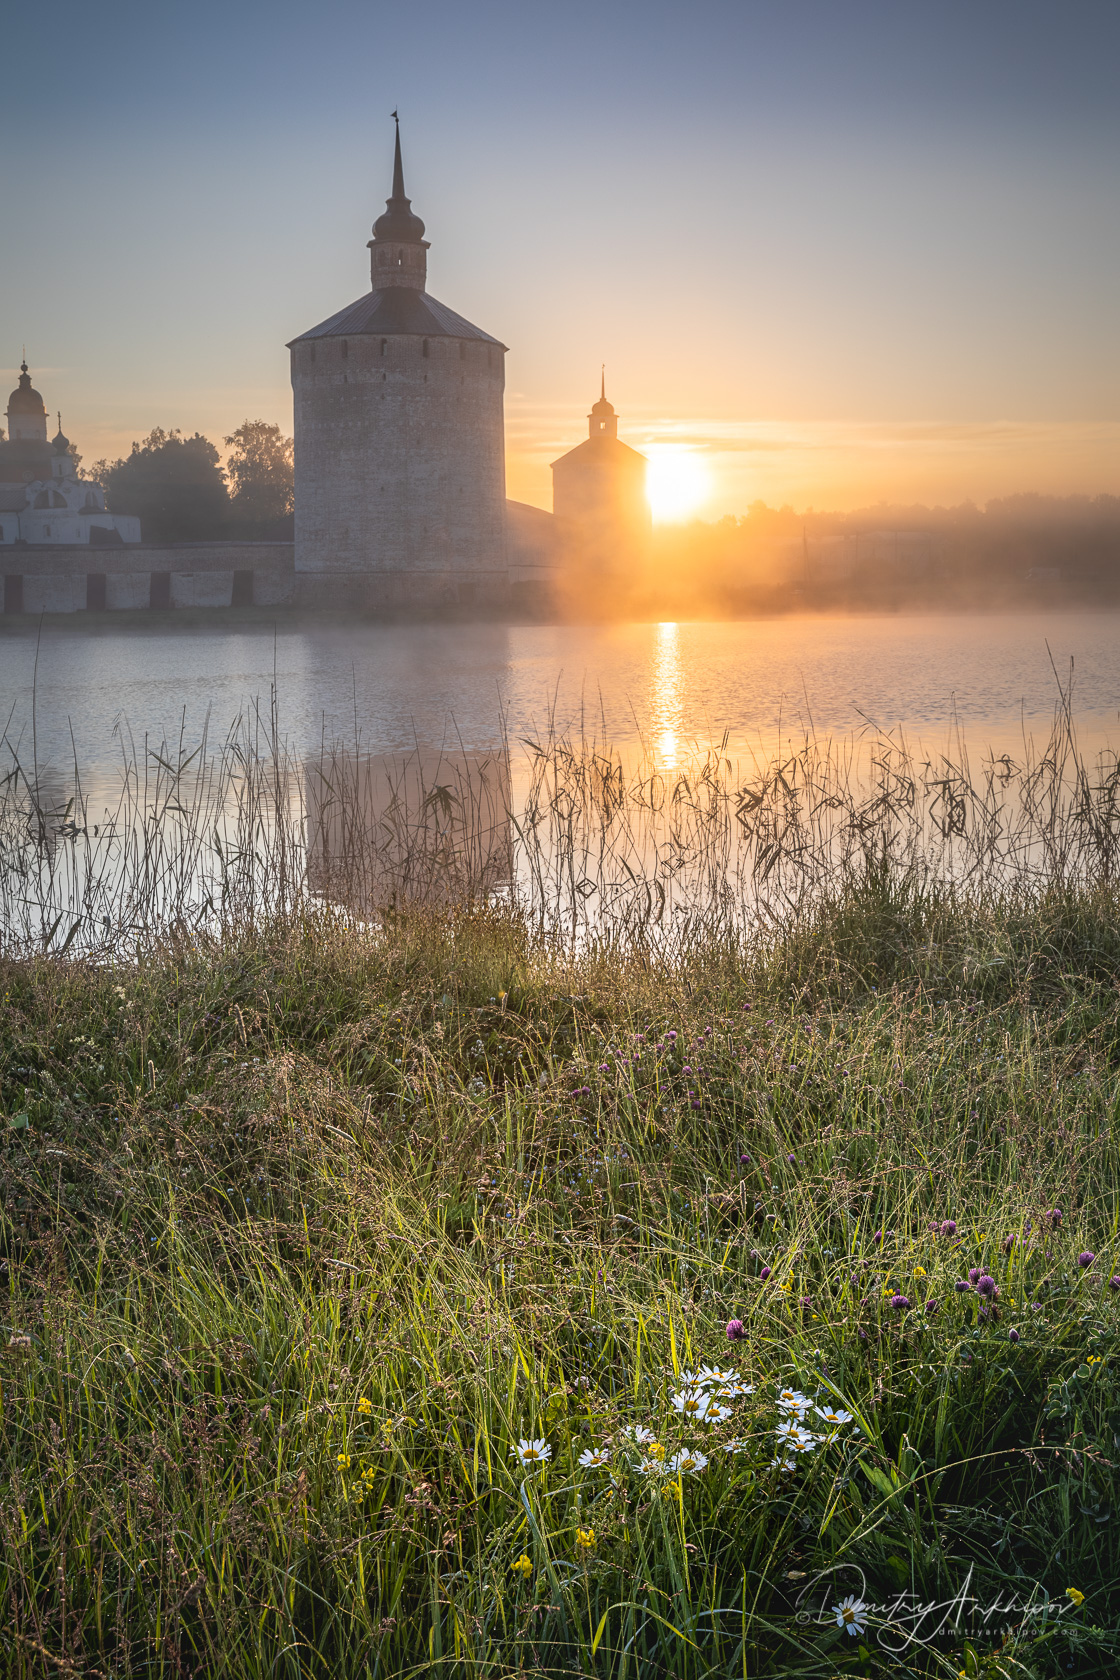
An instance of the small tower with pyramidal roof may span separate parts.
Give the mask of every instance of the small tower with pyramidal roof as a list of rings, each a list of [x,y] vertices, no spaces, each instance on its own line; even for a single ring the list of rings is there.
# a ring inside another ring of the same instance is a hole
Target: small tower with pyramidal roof
[[[503,600],[509,583],[505,549],[504,344],[428,295],[425,226],[406,196],[399,119],[396,124],[391,195],[371,231],[369,292],[289,343],[294,403],[296,573],[307,575],[300,594],[305,604],[382,607],[467,606]]]
[[[648,558],[651,532],[651,515],[646,489],[647,458],[618,439],[618,415],[605,394],[605,368],[601,376],[601,393],[588,415],[589,437],[552,464],[554,513],[563,556],[563,568],[569,596],[577,597],[582,589],[604,605],[624,605],[626,597],[641,585]]]

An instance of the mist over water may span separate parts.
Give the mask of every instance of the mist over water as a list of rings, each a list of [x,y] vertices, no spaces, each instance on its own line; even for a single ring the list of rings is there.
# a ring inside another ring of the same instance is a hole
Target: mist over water
[[[728,736],[733,749],[769,748],[780,740],[900,727],[934,752],[957,724],[972,751],[1005,750],[1026,730],[1042,736],[1052,720],[1059,687],[1074,663],[1073,702],[1083,749],[1120,738],[1120,614],[1074,612],[1048,615],[842,618],[795,617],[741,622],[589,625],[377,625],[144,630],[21,626],[0,631],[0,720],[26,760],[32,755],[32,685],[39,765],[57,775],[68,772],[76,755],[83,777],[109,775],[122,756],[114,732],[127,727],[138,747],[178,739],[197,744],[209,714],[213,743],[257,700],[266,714],[275,681],[282,737],[300,755],[337,740],[375,754],[429,748],[480,750],[499,744],[504,727],[514,745],[547,732],[585,732],[623,747],[642,741],[662,768],[675,769],[690,747]]]

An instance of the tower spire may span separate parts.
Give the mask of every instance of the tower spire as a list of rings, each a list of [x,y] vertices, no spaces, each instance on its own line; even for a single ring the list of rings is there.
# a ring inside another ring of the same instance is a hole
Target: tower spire
[[[605,402],[605,362],[601,366],[601,391],[600,400]]]
[[[404,201],[407,206],[408,202],[405,196],[400,136],[400,125],[398,112],[394,110],[392,117],[395,123],[395,143],[392,194],[392,200]]]
[[[426,282],[426,252],[429,244],[424,238],[424,222],[412,211],[410,201],[405,193],[399,115],[395,109],[391,115],[395,125],[394,154],[391,196],[386,200],[386,211],[373,223],[373,239],[369,243],[371,254],[371,284],[374,290],[402,286],[423,290]]]

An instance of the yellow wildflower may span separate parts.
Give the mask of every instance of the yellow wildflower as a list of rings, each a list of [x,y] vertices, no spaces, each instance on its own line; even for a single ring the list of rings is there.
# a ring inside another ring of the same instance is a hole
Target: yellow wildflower
[[[349,1454],[343,1451],[338,1454],[337,1461],[338,1466],[343,1470],[349,1469],[351,1462],[351,1458]]]
[[[920,1266],[916,1266],[914,1269],[914,1277],[925,1277],[927,1274],[926,1270]]]
[[[660,1461],[664,1460],[665,1456],[665,1447],[660,1443],[655,1441],[650,1443],[647,1449],[647,1453],[650,1458]]]
[[[371,1401],[364,1396],[359,1399],[357,1409],[360,1415],[368,1416],[372,1414],[373,1408]]]
[[[526,1553],[523,1553],[511,1566],[514,1572],[521,1574],[524,1579],[528,1579],[531,1575],[533,1570],[533,1565],[530,1559]]]
[[[356,1502],[360,1502],[364,1497],[366,1490],[364,1482],[355,1482],[351,1485],[350,1492],[350,1497]]]
[[[1070,1598],[1075,1607],[1080,1607],[1084,1600],[1085,1596],[1083,1592],[1073,1587],[1065,1588],[1066,1596]]]
[[[595,1533],[592,1527],[577,1529],[577,1546],[584,1551],[589,1551],[595,1546]]]

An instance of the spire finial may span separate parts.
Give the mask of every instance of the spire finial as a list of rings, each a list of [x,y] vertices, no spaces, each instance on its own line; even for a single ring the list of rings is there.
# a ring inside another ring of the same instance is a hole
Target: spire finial
[[[600,400],[605,401],[605,362],[601,366],[601,395]]]

